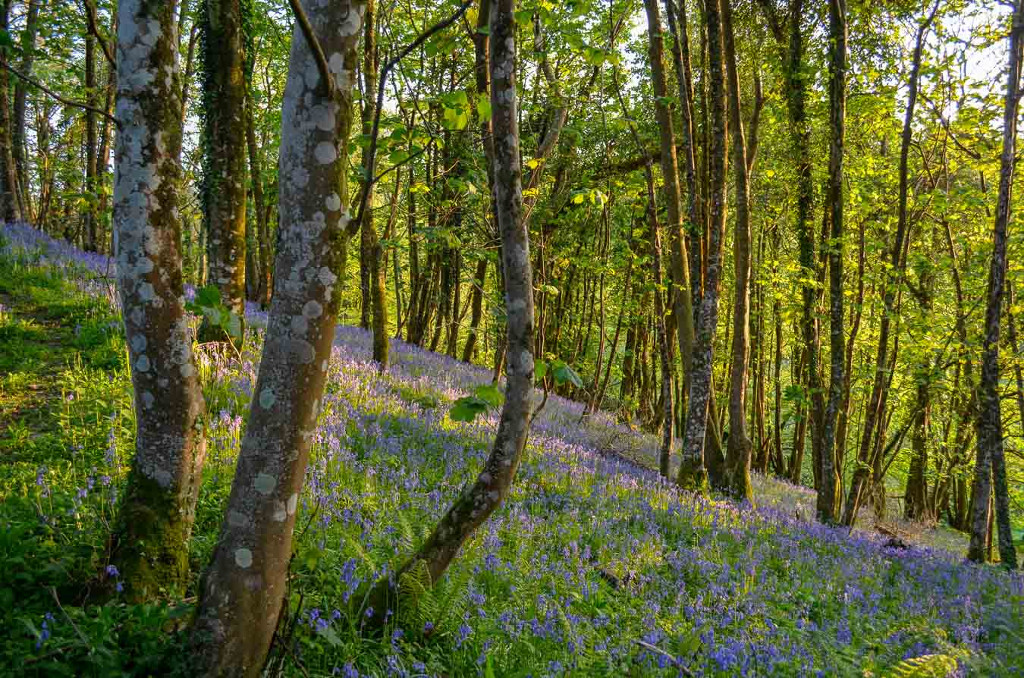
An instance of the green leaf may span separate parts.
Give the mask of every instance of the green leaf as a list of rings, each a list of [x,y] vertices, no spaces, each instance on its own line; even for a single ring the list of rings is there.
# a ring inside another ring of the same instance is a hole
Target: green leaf
[[[486,122],[491,119],[492,111],[489,99],[489,94],[483,93],[478,96],[477,107],[478,116],[482,122]]]
[[[450,418],[454,421],[472,422],[478,414],[485,412],[488,408],[488,403],[475,396],[467,396],[462,398],[457,399],[449,411]]]
[[[479,386],[474,391],[474,395],[485,402],[492,407],[496,408],[501,406],[504,402],[505,398],[501,391],[494,385],[488,384]]]
[[[583,383],[582,379],[566,362],[557,359],[553,364],[553,375],[557,384],[571,383],[578,388],[583,388]]]
[[[208,285],[198,290],[195,299],[195,304],[201,307],[216,307],[220,305],[222,300],[219,289],[213,285]]]
[[[546,361],[541,360],[535,363],[535,377],[538,381],[542,381],[548,373],[549,366]]]

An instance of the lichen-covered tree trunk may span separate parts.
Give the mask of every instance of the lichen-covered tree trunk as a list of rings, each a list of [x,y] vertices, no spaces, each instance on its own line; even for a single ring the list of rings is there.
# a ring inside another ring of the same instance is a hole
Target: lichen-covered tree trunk
[[[1011,530],[999,387],[999,351],[1001,312],[1007,272],[1007,229],[1012,208],[1012,190],[1016,160],[1016,140],[1024,25],[1024,0],[1017,0],[1014,8],[1009,43],[1007,86],[1004,109],[1000,180],[993,235],[993,250],[988,279],[986,315],[977,422],[978,439],[974,486],[974,508],[968,558],[979,563],[984,560],[984,538],[990,492],[988,477],[990,468],[995,499],[995,520],[998,530],[1000,560],[1005,567],[1016,568],[1017,563]]]
[[[718,318],[718,303],[721,268],[722,241],[724,236],[726,202],[725,191],[726,122],[721,17],[717,0],[707,0],[705,12],[708,41],[709,100],[711,111],[709,225],[703,293],[697,313],[697,323],[690,374],[690,390],[678,481],[683,488],[706,491],[708,474],[704,461],[705,438],[708,432],[709,404],[713,396],[712,381],[712,366],[714,337]]]
[[[192,356],[191,342],[184,310],[177,194],[182,133],[178,116],[177,43],[175,32],[175,3],[155,3],[142,0],[121,0],[118,9],[118,69],[116,114],[120,130],[117,134],[113,215],[116,245],[117,273],[132,376],[137,427],[136,450],[115,537],[114,559],[131,600],[150,598],[162,590],[183,591],[188,575],[188,547],[205,448],[201,422],[203,401]]]
[[[846,98],[846,0],[829,0],[830,69],[829,73],[830,117],[831,135],[826,209],[830,210],[828,221],[830,228],[828,254],[830,309],[830,378],[827,404],[822,423],[816,508],[818,520],[828,523],[836,520],[839,479],[839,470],[836,452],[836,436],[837,422],[846,389],[843,284],[844,218],[843,164],[844,156]]]
[[[753,494],[750,477],[752,448],[746,425],[746,394],[748,383],[748,364],[750,352],[750,318],[751,232],[749,208],[749,178],[746,143],[741,112],[740,90],[733,30],[731,0],[721,0],[722,24],[732,142],[732,156],[735,181],[736,207],[733,250],[735,283],[733,313],[733,327],[729,400],[729,418],[730,424],[725,467],[725,483],[728,491],[735,499],[753,501]]]
[[[220,290],[221,303],[241,320],[244,320],[245,287],[247,156],[245,102],[246,98],[245,49],[240,0],[202,0],[200,23],[202,64],[204,156],[202,198],[207,237],[208,259],[207,284],[216,286]],[[225,341],[231,339],[218,327],[204,319],[199,338],[206,341]]]
[[[399,571],[398,582],[407,573],[434,583],[441,577],[463,544],[500,505],[509,492],[525,446],[531,418],[534,371],[533,338],[534,308],[532,275],[528,233],[524,223],[516,87],[515,0],[492,0],[490,19],[490,55],[492,123],[494,138],[494,194],[496,213],[501,236],[507,322],[507,369],[506,396],[492,450],[476,481],[465,490],[448,511],[422,547]],[[370,601],[375,601],[373,615],[381,619],[386,615],[385,600],[393,591],[390,582],[382,581]]]
[[[198,613],[193,632],[194,655],[205,675],[259,676],[282,608],[298,501],[325,382],[341,293],[349,212],[346,206],[346,149],[353,118],[352,86],[364,4],[356,1],[338,0],[328,3],[308,2],[304,8],[323,51],[333,84],[329,87],[299,26],[293,32],[287,83],[283,102],[279,172],[279,236],[269,322],[256,386],[225,517],[211,564],[204,575]]]

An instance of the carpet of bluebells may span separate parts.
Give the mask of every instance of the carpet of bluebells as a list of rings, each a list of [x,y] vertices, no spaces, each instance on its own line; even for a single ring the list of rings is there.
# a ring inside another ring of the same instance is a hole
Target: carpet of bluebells
[[[1024,579],[991,567],[966,565],[959,554],[922,548],[892,549],[870,534],[822,527],[777,500],[756,509],[683,493],[649,469],[658,442],[619,424],[603,412],[584,418],[581,404],[552,396],[535,422],[519,475],[507,502],[469,543],[443,580],[430,590],[413,576],[402,581],[403,603],[392,611],[383,637],[360,633],[365,585],[393,571],[427,534],[484,461],[497,422],[496,411],[467,424],[447,417],[450,402],[491,379],[488,371],[393,340],[393,368],[380,375],[370,359],[370,336],[359,328],[339,327],[297,526],[288,613],[275,654],[286,675],[396,676],[733,675],[886,675],[931,667],[934,675],[1024,675]],[[62,423],[36,451],[19,453],[0,489],[0,626],[0,673],[96,674],[164,671],[151,661],[181,641],[194,598],[133,607],[114,599],[98,605],[75,593],[98,572],[116,581],[118,574],[106,561],[106,538],[133,449],[129,375],[124,367],[122,341],[120,365],[102,370],[72,359],[64,368],[53,416]],[[250,308],[246,344],[240,355],[197,349],[208,409],[208,455],[191,551],[196,578],[213,549],[256,375],[264,316]],[[57,276],[64,295],[83,295],[99,306],[111,342],[120,342],[111,264],[106,257],[83,254],[26,226],[0,229],[0,262],[6,275]],[[17,389],[13,374],[0,383],[0,394]],[[0,308],[0,328],[19,311]]]

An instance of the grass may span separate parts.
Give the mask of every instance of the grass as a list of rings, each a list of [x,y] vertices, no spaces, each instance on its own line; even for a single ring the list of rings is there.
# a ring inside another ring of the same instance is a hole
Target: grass
[[[532,676],[551,675],[911,675],[1020,675],[1024,668],[1024,585],[1019,575],[961,563],[959,554],[920,548],[893,551],[869,534],[823,528],[799,516],[807,491],[759,478],[757,510],[681,493],[636,462],[654,453],[657,441],[626,430],[601,414],[582,421],[580,405],[553,397],[535,425],[519,476],[507,503],[467,546],[446,577],[431,590],[417,575],[400,582],[406,595],[381,638],[360,633],[365,584],[396,569],[477,472],[493,435],[494,413],[467,425],[446,417],[450,402],[488,379],[488,372],[396,342],[394,368],[379,376],[370,362],[366,333],[340,327],[300,511],[283,638],[275,645],[274,660],[285,675]],[[0,256],[0,353],[18,355],[0,390],[4,437],[0,451],[6,480],[0,488],[0,626],[0,673],[7,675],[162,675],[174,672],[199,575],[214,546],[258,363],[258,317],[239,360],[200,349],[197,353],[207,404],[208,457],[190,552],[195,580],[187,597],[144,606],[88,600],[89,584],[107,567],[106,540],[134,443],[130,380],[115,312],[84,270],[64,267],[59,276],[36,258],[8,253]]]

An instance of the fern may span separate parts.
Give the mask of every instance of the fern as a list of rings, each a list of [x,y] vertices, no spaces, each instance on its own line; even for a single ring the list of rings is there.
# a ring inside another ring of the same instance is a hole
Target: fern
[[[907,659],[894,667],[892,675],[901,678],[946,678],[956,672],[959,666],[958,657],[953,654],[929,654]]]

